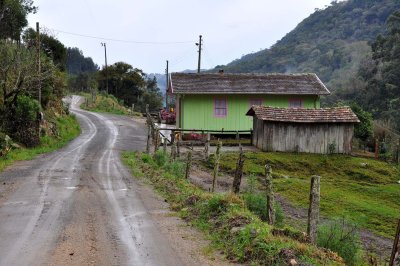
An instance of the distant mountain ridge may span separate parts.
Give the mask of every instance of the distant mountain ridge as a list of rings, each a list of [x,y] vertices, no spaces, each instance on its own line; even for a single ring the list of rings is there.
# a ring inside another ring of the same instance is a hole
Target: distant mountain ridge
[[[333,1],[330,6],[322,10],[317,9],[314,13],[304,20],[294,29],[270,48],[246,55],[226,65],[217,66],[212,71],[222,69],[226,72],[257,72],[261,73],[272,72],[282,73],[305,72],[316,73],[321,79],[333,92],[337,89],[348,85],[348,79],[358,71],[359,66],[363,59],[371,54],[369,42],[374,40],[380,34],[384,33],[386,20],[393,12],[400,9],[400,1],[396,0],[349,0],[341,2]]]

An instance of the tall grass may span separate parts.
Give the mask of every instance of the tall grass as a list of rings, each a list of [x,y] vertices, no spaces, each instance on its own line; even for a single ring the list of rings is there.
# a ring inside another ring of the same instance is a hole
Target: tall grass
[[[360,242],[358,227],[354,223],[350,223],[343,218],[331,221],[322,225],[318,227],[318,234],[317,245],[320,247],[326,248],[333,251],[338,253],[345,261],[347,265],[353,266],[354,265],[358,265],[361,261],[362,248]]]

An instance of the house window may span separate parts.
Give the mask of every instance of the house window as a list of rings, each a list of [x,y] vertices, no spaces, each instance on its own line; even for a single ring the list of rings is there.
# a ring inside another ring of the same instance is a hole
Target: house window
[[[263,100],[261,99],[250,99],[249,103],[250,107],[253,106],[262,106],[263,104]]]
[[[289,108],[299,108],[303,107],[303,100],[301,99],[289,99]]]
[[[225,98],[219,98],[214,100],[214,116],[217,117],[226,117],[227,115],[227,99]]]

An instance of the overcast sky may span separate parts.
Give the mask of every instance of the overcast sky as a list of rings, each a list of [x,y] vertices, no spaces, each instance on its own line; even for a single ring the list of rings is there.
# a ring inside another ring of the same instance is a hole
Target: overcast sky
[[[299,23],[313,12],[315,8],[324,8],[331,0],[149,0],[116,0],[112,1],[98,0],[34,0],[35,4],[39,7],[38,13],[29,16],[29,22],[31,26],[35,26],[36,21],[40,22],[40,26],[52,30],[56,37],[67,46],[80,48],[86,56],[90,56],[100,66],[104,65],[104,51],[101,42],[106,42],[109,65],[118,61],[123,61],[143,70],[147,73],[165,73],[165,60],[170,60],[170,72],[197,68],[197,48],[194,43],[198,41],[199,34],[203,35],[204,42],[202,60],[202,68],[211,68],[220,64],[226,64],[248,53],[254,52],[271,46]],[[104,40],[79,36],[78,35],[106,38]],[[113,40],[123,40],[123,42]]]

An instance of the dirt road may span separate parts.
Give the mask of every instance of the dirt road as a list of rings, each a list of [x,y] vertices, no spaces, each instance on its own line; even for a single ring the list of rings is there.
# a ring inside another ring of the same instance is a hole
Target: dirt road
[[[160,229],[154,217],[166,211],[157,201],[154,195],[138,184],[121,164],[118,153],[122,150],[142,150],[145,146],[144,124],[125,117],[86,112],[78,108],[79,98],[74,96],[72,100],[72,109],[81,124],[82,134],[68,145],[59,151],[40,157],[32,161],[20,163],[0,174],[0,265],[177,265],[188,264],[171,244],[170,241]]]

